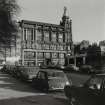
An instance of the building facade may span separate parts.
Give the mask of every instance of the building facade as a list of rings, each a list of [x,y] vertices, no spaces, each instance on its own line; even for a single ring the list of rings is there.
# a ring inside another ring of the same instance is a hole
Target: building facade
[[[100,40],[99,44],[101,51],[101,55],[104,56],[105,56],[105,40],[101,41]]]
[[[72,44],[73,46],[72,37],[72,20],[67,16],[66,15],[66,8],[64,8],[64,11],[62,19],[59,25],[55,24],[51,24],[47,23],[39,22],[24,20],[23,20],[18,23],[20,23],[21,41],[20,46],[20,53],[19,53],[21,57],[20,58],[21,65],[28,66],[32,66],[47,65],[51,64],[52,65],[64,65],[65,63],[65,58],[67,54],[71,54],[72,52]]]

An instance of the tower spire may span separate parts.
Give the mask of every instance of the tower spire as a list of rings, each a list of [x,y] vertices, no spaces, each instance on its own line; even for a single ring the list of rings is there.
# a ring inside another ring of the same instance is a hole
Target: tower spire
[[[67,8],[68,7],[64,6],[64,12],[63,16],[66,16]]]
[[[69,16],[67,16],[67,8],[68,7],[64,6],[64,10],[62,18],[62,21],[59,23],[64,26],[69,22]]]

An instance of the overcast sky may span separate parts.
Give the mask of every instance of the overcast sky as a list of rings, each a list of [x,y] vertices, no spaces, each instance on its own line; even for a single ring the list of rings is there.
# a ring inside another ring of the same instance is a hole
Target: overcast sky
[[[73,41],[77,41],[88,40],[91,42],[97,42],[101,40],[105,40],[105,0],[18,0],[18,3],[21,9],[19,16],[18,14],[18,19],[20,20],[24,19],[27,20],[31,20],[35,21],[51,23],[55,24],[59,24],[62,16],[63,14],[63,9],[65,5],[67,8],[67,13],[72,19],[72,27]]]

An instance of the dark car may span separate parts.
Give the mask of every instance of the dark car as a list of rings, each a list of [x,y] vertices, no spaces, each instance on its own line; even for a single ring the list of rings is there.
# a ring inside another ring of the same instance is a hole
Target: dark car
[[[70,65],[65,66],[65,71],[79,71],[79,67],[78,67],[73,64],[68,64]]]
[[[91,73],[95,73],[95,69],[90,65],[83,65],[81,66],[80,66],[79,70],[81,71],[79,72],[85,73],[89,73],[87,74]]]
[[[70,86],[66,85],[64,89],[65,93],[65,94],[69,100],[71,105],[105,105],[105,74],[95,74],[97,75],[92,75],[85,83],[79,86],[72,86],[74,85]]]
[[[60,70],[57,70],[53,69],[55,70],[51,69],[44,69],[42,70],[41,70],[38,72],[36,77],[34,79],[33,77],[32,84],[36,89],[38,89],[44,91],[59,90],[64,90],[64,86],[67,84],[70,84],[67,78],[65,73],[64,72]]]

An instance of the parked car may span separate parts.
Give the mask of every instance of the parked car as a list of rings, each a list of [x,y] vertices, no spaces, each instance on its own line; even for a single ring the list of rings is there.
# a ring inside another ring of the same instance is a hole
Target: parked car
[[[61,65],[57,64],[59,65],[57,65],[53,68],[60,70],[64,70],[65,68],[65,66]]]
[[[4,65],[2,69],[0,70],[3,72],[5,72],[11,75],[13,75],[15,69],[15,65]]]
[[[79,67],[78,67],[73,64],[70,64],[65,67],[65,71],[79,71]]]
[[[80,85],[81,86],[72,86],[74,85],[70,86],[66,85],[65,86],[64,90],[65,94],[69,100],[70,104],[73,105],[105,105],[105,74],[94,74],[96,75],[92,75],[85,83]]]
[[[40,65],[40,68],[43,69],[57,69],[61,70],[65,69],[65,66],[61,65]]]
[[[80,65],[80,69],[79,67],[80,72],[85,73],[89,73],[87,74],[91,73],[95,73],[95,68],[94,68],[90,65],[82,65],[81,67]]]
[[[2,63],[0,66],[0,70],[2,70],[4,66]]]
[[[67,78],[65,73],[64,72],[60,70],[50,69],[44,69],[42,70],[41,70],[38,72],[36,77],[34,79],[33,77],[32,83],[35,88],[41,90],[45,91],[56,90],[64,90],[64,86],[67,84],[71,84],[71,82],[69,82],[68,78]]]
[[[3,65],[2,69],[1,70],[2,72],[6,72],[6,65]]]
[[[28,82],[32,82],[32,78],[36,76],[36,75],[39,70],[39,68],[37,67],[29,67],[21,66],[17,66],[15,72],[14,71],[15,77],[20,78],[20,79]]]

